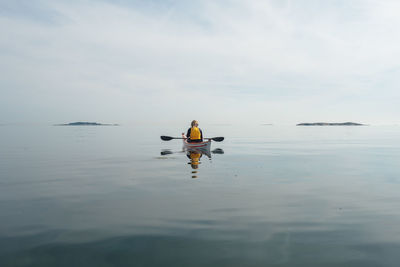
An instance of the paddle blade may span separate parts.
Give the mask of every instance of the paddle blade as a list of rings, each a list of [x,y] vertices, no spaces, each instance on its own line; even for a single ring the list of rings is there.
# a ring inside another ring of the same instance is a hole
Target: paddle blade
[[[172,137],[168,136],[160,136],[160,138],[164,141],[169,141],[173,139]]]
[[[212,153],[215,154],[224,154],[224,150],[220,148],[217,148],[213,150]]]
[[[220,142],[224,140],[224,137],[215,137],[210,139],[214,140],[212,141]]]

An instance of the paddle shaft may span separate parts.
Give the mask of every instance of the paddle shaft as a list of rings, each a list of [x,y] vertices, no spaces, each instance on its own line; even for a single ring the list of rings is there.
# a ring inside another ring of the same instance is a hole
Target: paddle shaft
[[[164,141],[169,141],[173,139],[186,139],[188,138],[180,137],[176,137],[164,136],[159,137]],[[206,139],[216,141],[216,142],[220,142],[224,140],[224,137],[215,137],[211,138],[203,138]]]

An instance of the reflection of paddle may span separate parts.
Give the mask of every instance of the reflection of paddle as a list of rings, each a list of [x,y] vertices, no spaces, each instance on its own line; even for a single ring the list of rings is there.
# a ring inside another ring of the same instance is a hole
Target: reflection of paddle
[[[217,148],[212,151],[210,151],[214,154],[224,154],[224,150],[220,148]]]
[[[180,137],[176,137],[164,136],[159,137],[164,141],[169,141],[173,139],[185,139],[187,138]],[[220,142],[224,140],[224,137],[215,137],[211,138],[205,138],[203,139],[207,139],[211,140],[210,139],[217,142]]]
[[[173,152],[169,150],[163,150],[163,152],[162,150],[160,154],[162,155],[166,155],[173,154]]]

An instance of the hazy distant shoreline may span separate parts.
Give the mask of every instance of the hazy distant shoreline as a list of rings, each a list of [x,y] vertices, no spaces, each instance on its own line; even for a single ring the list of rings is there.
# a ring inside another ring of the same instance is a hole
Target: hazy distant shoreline
[[[316,122],[312,123],[300,123],[295,126],[368,126],[365,124],[351,122],[335,123],[319,122]]]
[[[55,124],[55,126],[120,126],[117,124],[106,124],[94,122],[71,122],[73,123],[59,124]]]

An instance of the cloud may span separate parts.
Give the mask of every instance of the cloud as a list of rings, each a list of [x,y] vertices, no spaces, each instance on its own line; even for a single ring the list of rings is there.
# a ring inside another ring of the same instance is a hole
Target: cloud
[[[301,120],[332,118],[340,121],[352,116],[356,120],[366,121],[373,113],[376,120],[399,117],[393,110],[386,112],[387,104],[394,105],[389,99],[398,99],[399,38],[396,32],[400,22],[394,11],[400,5],[395,1],[332,1],[328,2],[300,1],[169,1],[116,1],[41,1],[33,3],[28,1],[4,2],[0,6],[5,7],[0,15],[0,35],[7,37],[0,40],[1,70],[4,75],[0,83],[5,96],[0,102],[6,111],[0,118],[4,122],[10,117],[21,120],[38,119],[57,121],[85,117],[95,120],[132,121],[160,119],[161,114],[180,121],[193,117],[211,121],[267,121],[292,123]],[[370,110],[370,104],[376,97],[375,110]]]

